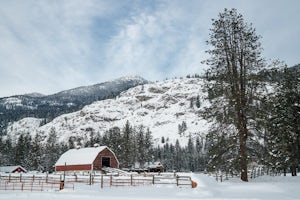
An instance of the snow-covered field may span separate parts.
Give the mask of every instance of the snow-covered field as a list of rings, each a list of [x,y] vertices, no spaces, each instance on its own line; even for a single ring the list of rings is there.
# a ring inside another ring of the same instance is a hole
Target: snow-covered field
[[[220,199],[259,200],[292,200],[300,199],[300,177],[294,177],[288,176],[286,177],[280,176],[275,177],[265,176],[250,180],[247,184],[239,180],[235,179],[224,182],[216,182],[214,178],[208,176],[203,174],[188,174],[198,183],[198,187],[194,189],[190,188],[181,188],[171,185],[138,186],[132,187],[108,187],[101,189],[99,185],[90,186],[82,183],[80,184],[76,184],[74,191],[66,189],[58,192],[39,192],[5,191],[0,191],[0,200],[6,200],[10,199],[15,200],[19,199],[22,200],[81,200],[85,199],[90,200],[128,200],[132,199],[139,200],[156,200],[165,199],[163,200],[179,199],[183,200],[188,199]]]

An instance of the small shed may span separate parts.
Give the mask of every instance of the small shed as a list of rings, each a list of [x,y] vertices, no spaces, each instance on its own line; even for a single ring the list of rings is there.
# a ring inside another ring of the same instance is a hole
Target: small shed
[[[149,172],[163,172],[164,168],[162,164],[160,163],[162,162],[160,162],[156,161],[158,162],[148,163],[148,166],[147,167]]]
[[[27,171],[26,169],[19,165],[17,166],[4,166],[0,167],[0,172],[5,173],[26,173]]]
[[[112,150],[106,146],[98,146],[94,147],[84,148],[71,149],[66,152],[63,154],[61,156],[58,160],[55,165],[55,170],[58,171],[82,171],[97,170],[101,170],[103,166],[104,167],[118,168],[119,166],[119,162],[116,156]]]

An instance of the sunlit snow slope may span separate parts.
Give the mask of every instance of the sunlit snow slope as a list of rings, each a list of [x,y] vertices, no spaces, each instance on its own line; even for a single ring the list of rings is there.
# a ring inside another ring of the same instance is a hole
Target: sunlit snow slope
[[[82,137],[83,142],[89,139],[91,131],[102,134],[107,130],[115,126],[123,128],[127,120],[129,121],[132,126],[137,126],[142,124],[146,127],[149,127],[155,140],[158,145],[163,135],[166,140],[168,137],[170,142],[175,143],[176,139],[179,139],[181,144],[186,144],[189,134],[193,137],[197,135],[205,135],[209,126],[206,120],[202,119],[200,115],[202,108],[208,104],[204,97],[207,95],[202,92],[203,86],[203,79],[189,78],[187,79],[173,79],[134,87],[122,93],[115,99],[110,99],[96,102],[90,105],[85,106],[83,109],[73,113],[61,115],[49,123],[39,127],[38,123],[36,123],[37,119],[27,118],[14,123],[9,126],[7,130],[8,134],[12,137],[22,133],[29,133],[33,136],[38,133],[42,135],[46,139],[49,134],[51,129],[56,131],[59,141],[68,141],[69,137],[73,136],[78,137]],[[180,135],[177,126],[185,121],[188,129]],[[195,103],[198,94],[200,98],[200,108],[196,107]],[[191,107],[191,100],[193,97],[193,107]],[[31,124],[30,126],[25,123]]]

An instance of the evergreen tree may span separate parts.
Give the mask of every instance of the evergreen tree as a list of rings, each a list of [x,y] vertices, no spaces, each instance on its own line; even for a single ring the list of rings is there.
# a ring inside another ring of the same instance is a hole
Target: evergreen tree
[[[49,136],[48,136],[45,147],[43,151],[43,166],[45,171],[49,172],[53,172],[54,170],[54,165],[55,163],[58,159],[61,154],[60,148],[57,139],[58,139],[57,136],[56,131],[54,127],[53,126],[50,130]]]
[[[214,118],[221,124],[225,124],[228,120],[232,122],[237,130],[232,132],[237,134],[233,137],[228,135],[225,139],[236,138],[235,142],[239,145],[238,156],[240,166],[241,180],[248,181],[247,170],[248,159],[247,146],[247,142],[249,134],[248,120],[251,101],[250,100],[255,90],[256,83],[253,76],[261,66],[262,62],[260,57],[261,51],[259,40],[260,37],[255,34],[255,29],[250,25],[245,22],[241,14],[237,13],[236,9],[225,9],[219,16],[218,20],[213,20],[213,26],[208,43],[213,48],[207,51],[212,56],[205,61],[210,67],[207,73],[208,80],[214,80],[209,82],[208,88],[215,98],[211,102],[211,107],[210,116]],[[219,118],[214,114],[219,113]],[[225,133],[230,135],[230,132]]]
[[[193,141],[191,137],[191,135],[190,135],[188,140],[187,149],[187,156],[186,154],[188,165],[188,169],[192,171],[196,170],[195,169],[195,150],[194,146],[195,148]]]
[[[32,139],[30,135],[29,134],[28,132],[26,135],[25,133],[24,140],[24,147],[23,151],[24,153],[24,157],[22,162],[22,166],[23,166],[28,169],[31,169],[32,162],[31,151],[32,147],[31,142],[32,144]]]
[[[42,171],[43,170],[42,165],[42,160],[41,162],[42,156],[42,148],[41,143],[42,139],[39,134],[36,134],[32,142],[32,148],[30,150],[30,159],[29,159],[31,162],[31,169],[34,170]]]
[[[15,163],[14,160],[14,151],[11,139],[8,137],[5,139],[1,138],[3,137],[1,135],[0,142],[1,140],[0,151],[1,158],[0,161],[2,166],[9,165],[13,165]]]
[[[183,154],[182,156],[182,151],[178,138],[175,143],[174,156],[175,154],[174,163],[174,169],[178,170],[176,171],[181,171],[183,169],[182,164]]]
[[[153,139],[152,134],[149,128],[148,127],[146,132],[144,145],[145,153],[145,160],[146,162],[150,162],[152,160],[153,150]]]
[[[129,121],[127,121],[124,128],[123,127],[122,140],[122,153],[121,157],[123,161],[122,166],[125,167],[130,167],[133,163],[134,158],[132,156],[132,147],[133,141],[132,139],[133,129],[130,124]]]
[[[196,100],[196,107],[199,108],[200,108],[201,104],[200,103],[200,99],[199,95],[197,95]]]
[[[282,80],[278,83],[277,91],[272,103],[275,107],[271,111],[271,117],[269,121],[269,131],[268,146],[270,154],[270,159],[274,167],[280,170],[280,169],[286,171],[289,166],[294,177],[298,174],[296,169],[300,162],[300,82],[297,74],[287,70],[288,69],[284,67]]]
[[[137,156],[136,161],[141,165],[139,166],[143,167],[145,162],[146,162],[145,158],[146,154],[145,147],[145,139],[144,126],[142,125],[141,124],[138,128],[136,137],[137,151]]]
[[[122,140],[121,135],[121,131],[119,127],[114,127],[110,129],[109,130],[109,140],[110,142],[108,146],[113,150],[117,157],[119,156],[117,155],[121,155],[122,151],[121,144]]]
[[[202,150],[203,148],[203,139],[200,139],[199,135],[197,138],[196,136],[195,149],[195,170],[198,171],[203,171],[205,169],[205,165],[204,154]]]
[[[23,165],[24,167],[23,162],[25,158],[24,150],[25,148],[25,141],[24,136],[22,133],[19,137],[15,147],[15,151],[13,152],[15,152],[14,163],[16,165]]]

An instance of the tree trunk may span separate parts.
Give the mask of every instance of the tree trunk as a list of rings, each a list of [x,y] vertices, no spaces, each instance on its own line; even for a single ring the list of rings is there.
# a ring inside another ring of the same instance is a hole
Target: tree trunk
[[[245,137],[243,132],[240,132],[240,145],[241,161],[241,180],[247,182],[248,182],[247,165],[247,152],[246,141],[246,137]]]
[[[239,128],[240,148],[240,153],[241,159],[240,163],[241,165],[241,180],[247,182],[248,182],[248,176],[247,171],[248,173],[247,164],[247,146],[246,144],[248,132],[247,127],[246,118],[242,111],[241,111],[238,117],[239,118],[238,120],[240,125]]]
[[[290,168],[292,176],[297,176],[297,167],[294,165],[293,164]]]

